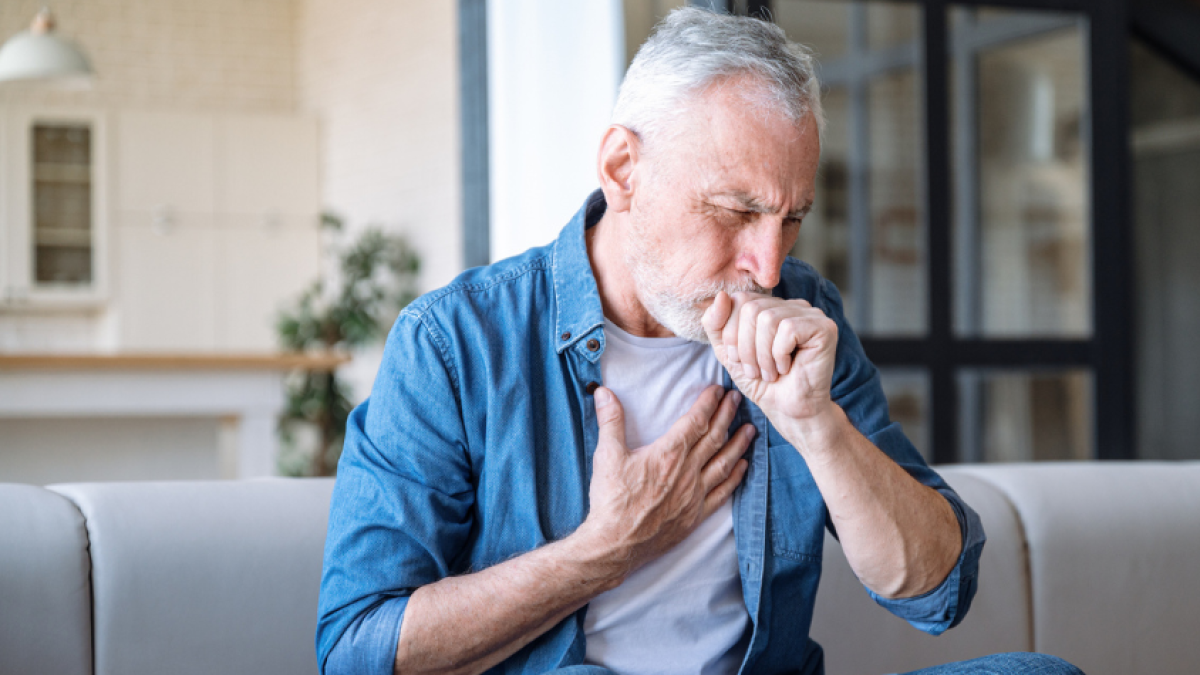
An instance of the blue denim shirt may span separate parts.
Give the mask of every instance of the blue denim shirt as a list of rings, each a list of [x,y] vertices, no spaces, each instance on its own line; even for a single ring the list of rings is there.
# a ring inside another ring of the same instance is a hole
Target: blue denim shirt
[[[485,568],[571,534],[587,515],[591,463],[598,430],[589,383],[601,383],[600,359],[605,347],[602,307],[585,245],[584,229],[598,221],[606,205],[596,191],[552,244],[492,265],[466,271],[449,286],[423,296],[404,310],[392,329],[371,397],[352,412],[332,500],[319,606],[316,652],[323,673],[391,673],[407,600],[417,588],[452,575]],[[825,527],[833,529],[823,500],[801,455],[780,436],[757,407],[744,399],[733,426],[750,421],[760,430],[747,454],[749,470],[733,498],[734,528],[743,593],[753,629],[742,673],[822,673],[821,648],[808,637],[820,572]],[[877,602],[925,632],[938,634],[962,620],[976,589],[977,561],[985,539],[978,518],[924,461],[888,414],[878,375],[846,322],[837,290],[805,263],[788,258],[776,296],[806,299],[836,321],[839,331],[832,395],[859,431],[918,480],[940,491],[955,509],[965,544],[957,564],[942,585],[919,597],[891,601],[871,594]],[[584,608],[549,630],[493,670],[498,673],[538,673],[584,661]]]

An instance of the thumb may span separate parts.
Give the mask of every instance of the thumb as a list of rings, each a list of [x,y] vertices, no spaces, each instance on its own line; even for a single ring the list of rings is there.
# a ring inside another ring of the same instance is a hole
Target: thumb
[[[598,445],[609,444],[614,444],[622,449],[626,449],[625,432],[625,425],[623,408],[614,393],[605,387],[599,387],[593,392],[598,425]]]
[[[733,299],[723,291],[718,291],[711,304],[702,315],[701,322],[710,343],[720,362],[725,363],[725,352],[722,334],[726,324],[731,317],[734,306]]]

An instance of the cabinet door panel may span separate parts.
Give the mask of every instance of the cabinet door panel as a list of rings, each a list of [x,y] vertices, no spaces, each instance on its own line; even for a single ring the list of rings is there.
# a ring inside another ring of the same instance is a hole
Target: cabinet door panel
[[[152,226],[153,213],[122,213],[116,231],[116,264],[121,322],[120,348],[127,351],[208,351],[215,348],[216,301],[215,282],[215,237],[211,217],[192,214],[180,214],[173,225],[166,229]]]
[[[222,227],[218,233],[218,255],[219,265],[218,292],[221,302],[218,308],[218,344],[221,349],[236,351],[256,351],[278,349],[275,326],[279,311],[283,306],[291,303],[299,293],[317,278],[319,270],[319,233],[309,218],[283,218],[283,223],[275,227],[240,228]]]
[[[210,115],[175,113],[130,113],[121,114],[118,127],[117,151],[119,209],[123,211],[140,210],[149,211],[166,207],[170,210],[212,213],[214,200],[215,150],[214,121]]]
[[[316,214],[319,210],[318,143],[316,122],[309,119],[279,116],[225,116],[220,119],[220,154],[223,170],[219,178],[218,211],[227,214],[247,213]]]

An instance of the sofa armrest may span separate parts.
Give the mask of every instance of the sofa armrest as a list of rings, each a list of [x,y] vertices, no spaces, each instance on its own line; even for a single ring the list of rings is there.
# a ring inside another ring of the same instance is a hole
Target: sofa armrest
[[[66,675],[90,675],[92,668],[91,620],[88,545],[83,516],[70,501],[53,492],[32,485],[0,484],[0,673],[60,673]]]
[[[96,675],[202,674],[221,673],[291,674],[318,671],[313,647],[322,559],[332,479],[272,479],[248,481],[102,483],[50,486],[75,503],[86,519],[91,549]]]

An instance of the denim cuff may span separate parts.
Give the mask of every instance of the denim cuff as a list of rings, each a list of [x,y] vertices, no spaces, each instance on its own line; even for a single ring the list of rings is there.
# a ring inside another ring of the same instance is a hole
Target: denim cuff
[[[969,608],[977,587],[978,563],[985,540],[981,523],[976,513],[963,503],[956,493],[948,489],[938,490],[952,506],[960,526],[962,549],[954,567],[940,585],[925,593],[914,597],[893,599],[885,598],[867,588],[868,593],[875,602],[914,627],[932,635],[938,635],[961,622]]]
[[[321,670],[323,675],[366,674],[392,675],[394,668],[400,628],[409,596],[390,598],[361,614],[348,626],[329,654]]]

